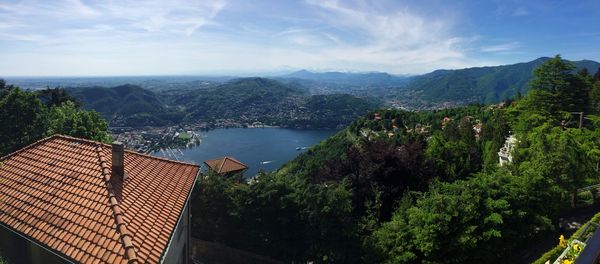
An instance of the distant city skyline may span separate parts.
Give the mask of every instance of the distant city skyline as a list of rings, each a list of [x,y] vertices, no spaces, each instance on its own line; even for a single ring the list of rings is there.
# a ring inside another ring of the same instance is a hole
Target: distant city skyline
[[[33,0],[17,1],[0,0],[0,78],[4,76],[125,76],[148,75],[232,75],[273,74],[305,69],[312,71],[388,72],[394,74],[422,74],[438,69],[450,69],[507,64],[530,61],[539,57],[560,54],[567,60],[587,59],[600,61],[600,29],[600,1],[551,1],[533,0],[443,1],[439,0],[379,1],[243,1],[239,0],[189,1],[182,0],[164,1],[92,1],[72,0],[38,1]]]

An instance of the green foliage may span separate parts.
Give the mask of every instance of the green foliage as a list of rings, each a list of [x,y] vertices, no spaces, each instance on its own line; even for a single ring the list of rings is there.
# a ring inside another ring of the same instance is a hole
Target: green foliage
[[[565,249],[558,245],[553,248],[545,253],[539,258],[533,262],[531,263],[534,264],[544,264],[548,261],[552,262],[558,258],[563,251]]]
[[[416,77],[406,88],[422,92],[421,98],[428,101],[463,101],[493,103],[515,97],[518,93],[526,94],[530,87],[528,86],[533,77],[533,70],[547,61],[552,59],[543,57],[530,62],[499,66],[489,67],[479,67],[457,70],[440,70],[427,74]],[[600,65],[595,61],[582,61],[572,62],[579,69],[584,69],[593,70],[597,69]]]
[[[49,111],[46,117],[47,123],[47,135],[61,134],[69,135],[75,137],[84,138],[107,143],[111,142],[111,137],[107,132],[108,126],[106,121],[95,111],[80,111],[73,102],[67,101],[61,105],[52,107]]]
[[[593,85],[590,91],[589,100],[591,104],[590,107],[591,112],[595,114],[600,114],[600,81],[596,81]]]
[[[199,181],[198,189],[194,193],[195,212],[193,213],[194,235],[199,238],[222,243],[238,248],[252,251],[278,259],[288,261],[342,262],[347,263],[357,262],[358,256],[348,252],[359,252],[360,245],[352,231],[355,230],[355,221],[350,215],[352,208],[350,201],[351,194],[348,190],[346,184],[312,184],[296,177],[280,178],[268,173],[261,173],[250,184],[242,183],[236,180],[223,178],[218,175],[209,175]]]
[[[80,106],[79,102],[64,89],[56,87],[57,88],[51,88],[47,88],[42,90],[35,91],[41,101],[48,107],[59,106],[66,102],[72,102],[76,107]]]
[[[552,59],[548,60],[534,70],[534,77],[530,84],[532,89],[536,89],[559,93],[564,92],[569,88],[571,79],[570,76],[575,67],[572,63],[564,61],[562,59],[558,54]]]
[[[407,263],[415,261],[424,261],[434,263],[491,263],[498,261],[524,239],[545,229],[551,229],[550,219],[545,216],[547,212],[543,206],[529,207],[534,202],[544,201],[549,202],[555,201],[552,190],[542,189],[548,186],[548,181],[528,175],[514,176],[505,171],[499,171],[492,174],[479,174],[470,179],[436,184],[427,192],[417,199],[416,203],[409,208],[399,208],[391,221],[384,224],[371,236],[372,247],[379,261],[386,263]]]
[[[39,93],[24,91],[18,88],[11,88],[7,93],[0,101],[0,121],[3,125],[0,128],[0,155],[4,155],[17,150],[44,137],[58,133],[78,137],[107,142],[111,139],[107,131],[107,123],[96,112],[80,111],[72,101],[67,100],[60,105],[55,105],[49,104],[50,108],[44,105],[38,97]]]
[[[0,122],[3,126],[0,126],[0,153],[3,155],[9,153],[32,143],[45,135],[47,123],[45,118],[46,108],[39,100],[35,94],[24,91],[18,88],[12,90],[0,100]]]
[[[432,163],[439,175],[444,180],[450,181],[461,178],[465,178],[471,174],[480,170],[481,160],[481,151],[478,144],[476,144],[472,133],[465,133],[470,136],[468,140],[462,140],[452,139],[442,133],[436,133],[428,139],[427,146],[426,155]],[[447,132],[457,127],[449,124],[443,132]]]
[[[540,107],[553,115],[557,109],[552,109],[552,107],[558,108],[563,111],[574,112],[582,111],[587,112],[588,101],[587,101],[591,80],[585,73],[577,74],[573,73],[575,67],[572,63],[565,61],[558,55],[544,63],[534,71],[534,77],[530,84],[532,90],[543,92],[540,96],[530,97],[531,101],[530,107],[533,109]]]
[[[134,85],[123,85],[110,88],[100,87],[89,87],[69,88],[67,91],[74,97],[81,101],[85,109],[98,111],[105,118],[110,121],[112,125],[119,126],[125,125],[129,126],[162,125],[180,122],[183,117],[184,113],[177,110],[168,109],[158,95],[153,92]]]
[[[577,188],[583,187],[590,176],[595,174],[596,160],[591,157],[588,153],[596,152],[598,145],[591,141],[593,132],[570,128],[565,130],[545,124],[534,129],[527,136],[522,138],[518,152],[515,153],[515,158],[519,164],[519,170],[524,171],[534,171],[543,175],[572,195],[572,202],[574,207],[576,200],[575,193]],[[581,144],[587,141],[587,144]]]

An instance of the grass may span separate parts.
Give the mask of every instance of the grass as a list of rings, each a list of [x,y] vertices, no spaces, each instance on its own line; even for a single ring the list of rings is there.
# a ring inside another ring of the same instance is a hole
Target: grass
[[[192,135],[186,132],[181,132],[178,137],[181,139],[182,139],[186,140],[191,138],[192,136]]]

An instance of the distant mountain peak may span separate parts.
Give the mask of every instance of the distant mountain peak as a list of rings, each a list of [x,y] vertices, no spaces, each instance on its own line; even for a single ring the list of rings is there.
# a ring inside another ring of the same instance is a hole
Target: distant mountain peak
[[[319,72],[312,72],[305,69],[304,69],[285,75],[279,77],[283,78],[293,78],[302,79],[320,82],[333,83],[348,85],[361,86],[384,85],[400,85],[405,83],[407,78],[406,76],[397,76],[384,72],[372,71],[374,72],[341,72],[337,71]]]
[[[296,71],[290,74],[299,74],[314,73],[305,69],[301,69],[301,70]]]

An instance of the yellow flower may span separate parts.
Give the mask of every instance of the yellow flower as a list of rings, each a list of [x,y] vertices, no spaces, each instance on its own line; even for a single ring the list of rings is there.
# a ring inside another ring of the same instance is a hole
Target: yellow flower
[[[573,244],[573,247],[576,252],[580,252],[582,249],[580,245],[578,244]]]
[[[560,235],[559,240],[559,244],[562,248],[566,248],[567,246],[567,242],[564,236],[562,235]]]
[[[571,260],[567,259],[566,259],[562,261],[562,264],[573,264],[573,262]]]

